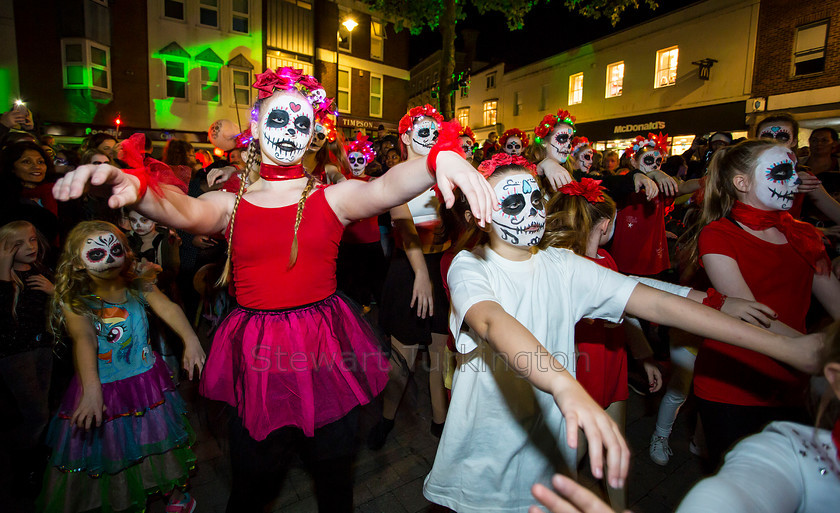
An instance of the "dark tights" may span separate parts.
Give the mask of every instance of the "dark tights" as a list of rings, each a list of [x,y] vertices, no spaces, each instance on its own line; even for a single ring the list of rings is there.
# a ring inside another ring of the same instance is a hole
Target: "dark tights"
[[[319,512],[353,512],[353,486],[352,465],[355,454],[355,441],[359,411],[355,409],[341,419],[315,430],[315,437],[306,437],[299,428],[289,426],[273,431],[264,441],[257,441],[251,437],[238,416],[233,415],[230,424],[230,451],[233,477],[232,490],[226,509],[227,513],[260,512],[278,493],[295,453],[299,454],[314,481]]]

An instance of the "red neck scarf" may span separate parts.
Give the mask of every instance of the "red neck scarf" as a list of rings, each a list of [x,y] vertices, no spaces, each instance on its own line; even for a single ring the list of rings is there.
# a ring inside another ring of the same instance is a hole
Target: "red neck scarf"
[[[793,249],[820,275],[826,275],[830,269],[830,262],[820,232],[811,225],[794,219],[789,212],[779,210],[771,211],[761,210],[745,204],[737,200],[730,213],[731,218],[753,230],[763,230],[773,227],[777,228],[785,237]]]
[[[834,444],[837,454],[838,460],[840,460],[840,418],[835,423],[832,432],[832,440]]]
[[[262,163],[260,165],[260,177],[270,181],[278,181],[295,179],[305,177],[305,172],[303,166],[300,164],[288,166],[280,166]]]

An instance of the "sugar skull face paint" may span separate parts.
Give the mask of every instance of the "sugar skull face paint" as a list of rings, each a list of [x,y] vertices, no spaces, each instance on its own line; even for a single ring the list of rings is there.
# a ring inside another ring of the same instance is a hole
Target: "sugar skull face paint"
[[[583,172],[588,173],[592,167],[593,161],[594,150],[590,148],[585,148],[577,153],[577,168]]]
[[[424,116],[417,121],[413,126],[411,132],[411,148],[414,153],[424,156],[428,155],[437,140],[439,132],[439,125],[432,117]]]
[[[565,123],[559,123],[552,131],[549,135],[546,146],[548,157],[562,164],[566,162],[570,153],[571,146],[571,142],[574,132],[574,127]]]
[[[521,155],[524,148],[522,142],[520,138],[516,136],[510,136],[507,140],[503,149],[504,152],[510,155]]]
[[[138,235],[143,236],[152,232],[156,227],[156,223],[152,220],[145,217],[141,214],[135,211],[130,211],[128,217],[132,230]]]
[[[367,164],[365,158],[363,154],[359,152],[353,152],[348,155],[348,160],[350,164],[353,176],[359,177],[363,175]]]
[[[460,136],[459,139],[461,147],[464,152],[466,160],[469,160],[473,158],[473,153],[474,146],[472,140],[467,136]]]
[[[92,275],[100,275],[107,274],[115,270],[120,271],[125,263],[125,251],[122,244],[114,233],[107,232],[103,232],[89,237],[85,242],[81,250],[80,257],[86,268]]]
[[[660,169],[663,159],[661,153],[657,150],[647,150],[640,153],[636,160],[639,169],[646,174]]]
[[[796,157],[790,150],[778,145],[767,150],[758,158],[752,179],[756,198],[763,208],[770,210],[789,210],[793,204],[794,196],[801,182],[796,171]]]
[[[313,136],[308,149],[316,152],[322,148],[325,143],[327,139],[327,131],[325,127],[321,124],[316,122]]]
[[[533,176],[523,173],[503,176],[495,185],[494,189],[499,202],[492,214],[493,231],[504,241],[515,246],[528,247],[537,245],[543,236],[545,229],[546,214],[541,190]]]
[[[791,149],[796,143],[793,137],[793,126],[789,123],[781,122],[776,124],[763,126],[760,129],[758,137],[764,139],[773,139]]]
[[[299,94],[285,90],[263,100],[266,104],[262,107],[259,121],[260,135],[260,142],[263,158],[276,165],[287,165],[294,164],[300,161],[308,146],[313,133],[314,117],[313,109],[309,102]]]

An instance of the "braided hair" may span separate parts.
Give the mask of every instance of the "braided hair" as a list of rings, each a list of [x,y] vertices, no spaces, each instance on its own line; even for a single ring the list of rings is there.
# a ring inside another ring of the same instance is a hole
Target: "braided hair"
[[[255,137],[249,144],[248,149],[248,153],[244,169],[239,172],[240,183],[238,189],[228,225],[228,236],[229,242],[227,247],[225,264],[222,272],[216,284],[217,287],[222,287],[228,284],[232,276],[232,267],[231,258],[234,223],[239,204],[247,186],[247,181],[251,170],[255,165],[258,167],[261,160],[259,144]]]

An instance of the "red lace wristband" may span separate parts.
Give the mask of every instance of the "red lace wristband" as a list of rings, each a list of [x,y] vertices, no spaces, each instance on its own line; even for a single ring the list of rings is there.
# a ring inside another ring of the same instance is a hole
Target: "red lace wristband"
[[[127,174],[134,176],[140,181],[138,192],[138,201],[143,198],[147,190],[148,186],[148,174],[146,168],[140,168],[138,169],[123,169],[122,171]]]
[[[434,177],[436,176],[437,163],[436,162],[438,155],[441,151],[453,151],[459,154],[462,158],[466,157],[461,147],[459,137],[459,133],[461,129],[460,123],[457,120],[441,123],[438,139],[428,155],[426,162],[429,173]]]
[[[707,296],[703,299],[702,304],[709,307],[720,311],[727,297],[727,296],[720,293],[713,288],[709,288],[707,291]]]

